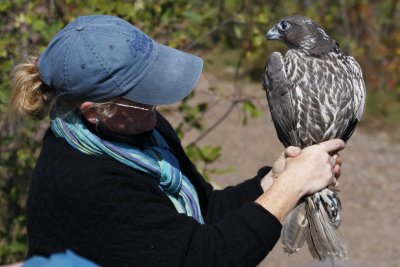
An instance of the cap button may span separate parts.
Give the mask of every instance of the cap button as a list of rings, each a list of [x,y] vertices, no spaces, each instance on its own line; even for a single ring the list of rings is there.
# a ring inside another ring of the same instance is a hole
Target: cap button
[[[77,31],[82,31],[84,29],[85,25],[84,24],[80,24],[75,27]]]

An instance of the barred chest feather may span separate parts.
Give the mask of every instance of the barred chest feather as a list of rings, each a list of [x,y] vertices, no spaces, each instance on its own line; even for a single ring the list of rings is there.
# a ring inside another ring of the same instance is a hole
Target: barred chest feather
[[[287,77],[294,85],[290,89],[290,100],[292,104],[295,127],[301,147],[304,147],[330,139],[343,136],[344,131],[351,122],[355,110],[354,91],[354,87],[352,81],[350,65],[346,60],[346,56],[333,52],[318,58],[306,55],[307,54],[292,49],[287,51],[283,59],[284,66]]]

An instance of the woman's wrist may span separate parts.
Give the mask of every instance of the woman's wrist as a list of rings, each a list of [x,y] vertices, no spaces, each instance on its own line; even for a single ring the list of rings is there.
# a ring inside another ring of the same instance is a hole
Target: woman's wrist
[[[264,192],[265,192],[271,187],[273,183],[273,179],[272,170],[268,172],[261,180],[261,186]]]
[[[291,210],[292,210],[303,195],[302,190],[296,186],[295,187],[296,183],[293,183],[292,184],[284,172],[279,178],[280,179],[275,180],[271,187],[255,201],[257,203],[267,210],[272,214],[282,223],[285,219]]]

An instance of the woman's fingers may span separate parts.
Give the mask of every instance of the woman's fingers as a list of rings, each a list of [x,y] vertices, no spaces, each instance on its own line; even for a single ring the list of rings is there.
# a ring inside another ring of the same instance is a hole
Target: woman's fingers
[[[332,169],[333,173],[335,177],[335,178],[339,178],[341,174],[341,166],[343,162],[343,161],[339,154],[337,153],[332,156],[334,163]]]
[[[333,139],[303,149],[293,146],[287,147],[278,161],[274,165],[273,172],[273,178],[275,179],[286,170],[290,173],[290,176],[297,179],[293,182],[298,183],[300,190],[308,194],[316,192],[327,186],[336,190],[339,184],[337,180],[341,174],[342,159],[337,152],[345,148],[345,143],[339,139]],[[285,160],[281,161],[283,157]]]
[[[341,169],[340,165],[334,165],[333,168],[333,173],[335,178],[339,178],[341,174]]]
[[[345,148],[345,142],[340,139],[334,139],[326,141],[317,144],[323,148],[323,151],[327,152],[329,154],[333,154],[333,157],[335,161],[335,163],[340,165],[342,164],[342,160],[338,153],[337,152]],[[286,148],[284,153],[286,157],[294,157],[298,156],[301,152],[301,148],[294,146],[290,146]]]
[[[326,152],[331,155],[333,154],[332,158],[331,156],[330,158],[330,162],[332,166],[332,170],[333,176],[335,180],[340,177],[341,173],[342,158],[339,156],[338,151],[339,151],[345,148],[345,143],[343,140],[339,139],[333,139],[321,143],[318,145],[321,145],[325,152]],[[338,186],[337,180],[334,184],[334,188]]]
[[[324,151],[328,153],[335,152],[339,151],[345,148],[345,144],[343,140],[339,139],[333,139],[331,140],[325,141],[318,144],[319,145],[322,147]]]
[[[343,161],[343,160],[338,153],[333,156],[336,156],[335,161],[336,164],[340,166],[342,165]]]

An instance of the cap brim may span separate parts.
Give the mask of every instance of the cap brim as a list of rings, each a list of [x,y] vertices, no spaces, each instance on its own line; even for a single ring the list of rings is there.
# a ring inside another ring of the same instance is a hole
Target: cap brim
[[[133,89],[121,97],[140,103],[152,105],[158,105],[171,104],[181,100],[189,94],[195,86],[199,79],[203,68],[203,62],[201,58],[160,44],[156,43],[158,51],[158,56],[153,65],[144,78],[135,85]]]

